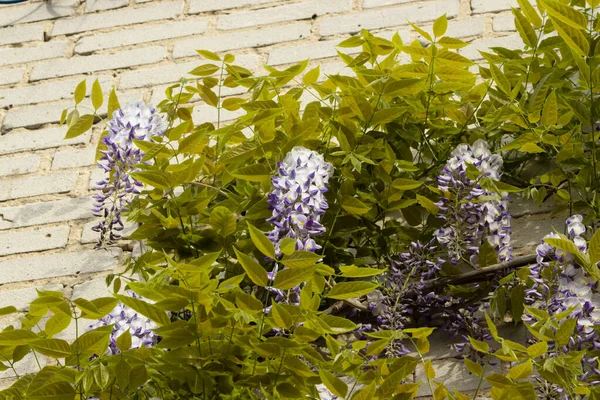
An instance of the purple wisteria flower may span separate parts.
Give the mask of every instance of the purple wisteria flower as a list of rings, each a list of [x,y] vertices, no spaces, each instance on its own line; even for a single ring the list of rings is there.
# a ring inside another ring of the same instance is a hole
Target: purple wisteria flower
[[[317,251],[320,247],[313,238],[324,233],[325,229],[320,222],[320,216],[326,212],[328,205],[325,195],[329,179],[333,171],[333,167],[330,163],[326,162],[321,154],[297,145],[288,153],[282,162],[278,163],[278,174],[272,178],[273,190],[268,197],[268,202],[273,215],[267,221],[273,223],[275,226],[268,236],[274,244],[278,255],[281,240],[285,238],[292,238],[296,240],[296,250]]]
[[[119,302],[109,314],[88,327],[88,331],[104,326],[115,324],[110,335],[109,344],[107,351],[109,355],[119,354],[120,350],[117,346],[116,341],[119,336],[124,333],[129,332],[132,341],[131,348],[150,347],[154,346],[158,341],[158,336],[152,330],[159,326],[151,320],[139,314],[135,311]],[[131,297],[139,297],[131,293]]]
[[[295,250],[317,251],[320,247],[313,238],[324,233],[326,228],[320,223],[321,216],[329,209],[325,193],[327,192],[329,179],[333,171],[333,167],[330,163],[326,162],[320,153],[298,146],[292,149],[278,165],[278,174],[272,178],[273,190],[268,197],[268,202],[273,216],[266,220],[274,225],[274,229],[267,235],[274,244],[277,256],[281,255],[280,248],[281,241],[285,238],[295,239]],[[267,288],[273,295],[274,301],[280,303],[299,304],[301,286],[297,286],[286,292],[273,287]],[[279,268],[277,264],[272,271],[268,273],[269,279],[274,280]],[[269,306],[266,311],[270,310]]]
[[[600,350],[600,338],[595,330],[600,323],[600,293],[598,293],[598,283],[580,266],[576,264],[572,254],[552,246],[542,240],[541,244],[536,247],[537,263],[530,267],[530,275],[534,283],[531,289],[527,290],[527,303],[534,307],[546,310],[551,316],[570,310],[569,318],[577,319],[576,328],[567,345],[562,348],[551,348],[551,352],[559,355],[570,351],[591,350]],[[583,236],[586,230],[582,215],[574,215],[566,220],[567,235],[582,253],[587,253],[587,241]],[[582,365],[585,373],[579,379],[595,384],[599,384],[598,379],[600,372],[597,357],[591,357],[586,354],[582,359]],[[561,238],[557,233],[550,233],[543,238]],[[527,316],[523,318],[532,321],[536,319],[532,316]]]
[[[438,188],[448,195],[435,204],[440,208],[439,216],[446,223],[434,233],[439,243],[447,248],[450,261],[455,264],[468,257],[472,265],[477,265],[477,259],[479,248],[486,240],[495,248],[499,262],[511,260],[512,249],[510,245],[510,222],[511,216],[508,211],[508,199],[504,192],[501,199],[496,199],[497,195],[491,191],[483,188],[480,184],[480,179],[487,177],[496,180],[500,180],[503,161],[499,155],[491,154],[487,143],[481,139],[476,141],[473,145],[463,144],[458,145],[438,177]],[[481,175],[476,179],[471,179],[468,175],[469,166],[475,167]]]
[[[152,136],[163,136],[168,126],[154,106],[138,101],[128,103],[121,109],[115,110],[111,119],[108,123],[108,130],[102,141],[106,146],[106,150],[102,151],[103,155],[97,165],[107,173],[107,177],[97,182],[95,187],[99,192],[93,196],[94,200],[93,215],[104,219],[91,229],[100,233],[100,238],[96,248],[113,243],[122,237],[118,232],[124,229],[120,213],[127,208],[132,196],[139,194],[143,184],[129,175],[137,170],[134,165],[141,163],[144,153],[135,144],[133,140],[151,141]]]

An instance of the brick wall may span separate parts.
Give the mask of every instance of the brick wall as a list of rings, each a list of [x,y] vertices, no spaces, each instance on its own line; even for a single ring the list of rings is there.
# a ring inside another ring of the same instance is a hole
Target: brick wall
[[[13,303],[22,309],[34,298],[36,287],[62,290],[68,296],[95,296],[105,293],[104,277],[122,264],[128,248],[94,252],[92,247],[90,187],[100,176],[93,165],[94,147],[100,133],[97,128],[92,133],[67,141],[62,140],[66,130],[57,125],[62,109],[72,105],[73,90],[80,80],[88,78],[88,88],[97,76],[105,91],[112,85],[118,88],[121,102],[140,98],[157,103],[168,85],[176,81],[200,62],[194,49],[207,49],[217,52],[229,51],[236,55],[239,63],[257,72],[262,64],[283,65],[309,58],[323,63],[322,72],[335,73],[343,70],[343,65],[335,59],[335,43],[365,27],[385,37],[391,37],[397,30],[404,41],[417,38],[407,26],[408,20],[427,28],[437,16],[446,13],[450,20],[448,34],[470,41],[471,45],[461,51],[468,57],[478,58],[477,50],[497,45],[509,47],[521,45],[514,29],[510,8],[517,3],[513,0],[54,0],[0,6],[0,308]],[[528,216],[541,211],[524,202],[516,202],[512,210],[520,215],[515,232],[517,252],[526,253],[552,225],[562,227],[561,219],[549,219],[545,214]],[[194,113],[195,123],[216,118],[214,109],[198,104]],[[0,376],[0,388],[11,383],[10,374],[4,371]],[[451,379],[464,387],[469,381],[456,374]],[[453,370],[453,361],[446,361],[439,368]],[[35,367],[32,361],[22,365],[21,372]],[[446,343],[438,346],[443,357]],[[235,117],[237,113],[227,113],[226,117]]]

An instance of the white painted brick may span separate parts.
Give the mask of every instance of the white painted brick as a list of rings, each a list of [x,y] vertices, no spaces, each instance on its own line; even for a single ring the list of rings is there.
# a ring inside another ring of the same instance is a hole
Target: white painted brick
[[[9,306],[13,306],[19,310],[27,310],[30,302],[34,300],[38,297],[37,291],[38,287],[29,287],[29,288],[0,291],[0,308]],[[42,287],[43,290],[62,291],[64,285],[60,284],[52,284]]]
[[[516,30],[514,22],[514,16],[511,14],[506,14],[502,15],[498,15],[494,16],[493,21],[493,30],[502,32],[503,31],[514,31]]]
[[[160,61],[166,57],[166,47],[152,46],[151,47],[139,48],[123,51],[117,53],[75,57],[69,59],[54,61],[47,61],[35,65],[31,77],[32,81],[44,79],[98,71],[126,68],[141,65],[156,63]]]
[[[129,0],[85,0],[85,11],[86,13],[106,10],[124,7],[129,4]]]
[[[71,98],[77,85],[83,79],[79,78],[75,78],[59,81],[47,82],[36,85],[29,84],[25,86],[22,86],[9,89],[0,89],[0,108],[39,103]],[[94,76],[86,79],[87,83],[87,88],[91,88],[95,79],[98,79],[105,92],[108,92],[112,78],[108,76]],[[92,89],[88,89],[88,94],[91,90]]]
[[[0,177],[3,176],[16,175],[30,173],[37,171],[40,161],[40,156],[36,154],[28,154],[12,157],[0,157]]]
[[[99,233],[92,230],[92,226],[93,227],[98,224],[98,220],[94,220],[89,222],[84,225],[80,242],[84,244],[94,243],[98,241],[99,237]],[[135,223],[128,221],[124,219],[123,221],[124,227],[123,231],[119,233],[125,238],[132,233],[137,229],[137,225]]]
[[[99,168],[92,170],[88,186],[88,189],[93,190],[95,187],[97,182],[106,177],[106,174],[102,169]]]
[[[33,353],[29,353],[21,360],[15,364],[15,369],[17,373],[21,376],[27,374],[34,373],[40,370],[40,368],[37,363],[39,361],[41,367],[45,367],[47,358],[37,353],[37,362],[34,356]],[[12,369],[8,369],[0,373],[0,378],[14,377],[16,375]]]
[[[65,0],[61,1],[46,1],[39,3],[32,3],[8,7],[3,6],[0,15],[0,26],[6,26],[16,24],[53,19],[71,15],[78,3],[78,0]]]
[[[2,124],[2,130],[7,131],[15,128],[24,127],[38,127],[44,124],[50,123],[59,122],[62,111],[63,109],[73,106],[73,101],[62,101],[64,102],[15,108],[8,110]],[[67,127],[63,127],[63,138],[66,131]],[[0,153],[4,150],[0,149]]]
[[[361,47],[351,48],[339,48],[335,47],[342,41],[338,39],[332,40],[322,41],[301,43],[297,45],[279,47],[274,49],[269,53],[268,64],[273,65],[285,64],[294,62],[298,62],[307,59],[318,59],[332,57],[337,55],[336,49],[349,54],[357,53],[363,50]]]
[[[21,81],[23,77],[23,73],[25,72],[25,68],[15,68],[11,69],[0,69],[0,85],[7,85],[17,83]]]
[[[39,229],[32,229],[17,231],[8,231],[0,233],[0,256],[4,256],[14,254],[40,251],[60,248],[64,248],[67,244],[70,229],[68,225],[64,225],[56,227],[43,227]]]
[[[18,132],[12,132],[4,135],[0,135],[0,154],[8,154],[26,151],[30,151],[69,145],[89,143],[90,139],[90,134],[89,132],[78,137],[66,140],[64,138],[66,131],[66,127],[60,127],[56,128],[51,128],[36,130],[25,130]]]
[[[449,22],[447,31],[446,36],[457,38],[463,38],[468,37],[479,36],[483,34],[485,25],[485,20],[483,16],[479,16],[461,20],[454,20]]]
[[[105,278],[99,278],[87,281],[81,284],[75,285],[73,287],[73,291],[71,299],[84,298],[89,300],[102,297],[113,297],[112,293],[112,284],[110,290],[106,285]]]
[[[469,43],[469,45],[459,50],[460,54],[473,60],[482,58],[478,51],[478,50],[489,51],[489,47],[504,47],[510,49],[522,48],[523,44],[519,34],[515,34],[501,37],[481,39],[477,39]]]
[[[243,7],[253,5],[251,6],[267,3],[273,2],[273,0],[221,0],[217,1],[205,0],[191,0],[190,5],[189,13],[196,13],[229,9]]]
[[[271,27],[260,29],[223,34],[215,36],[206,36],[201,38],[193,39],[174,44],[173,57],[178,58],[196,55],[196,50],[201,49],[209,49],[215,52],[246,48],[266,46],[272,44],[296,40],[308,37],[310,34],[310,23],[304,22],[299,23],[291,23],[283,26]]]
[[[89,218],[92,216],[90,211],[93,203],[92,199],[87,197],[69,198],[61,200],[27,204],[27,205],[7,207],[0,207],[0,230],[68,221],[73,220]]]
[[[217,122],[218,118],[218,113],[216,108],[206,104],[202,103],[203,104],[197,104],[194,108],[192,115],[195,124],[200,124],[206,122]],[[241,109],[234,111],[230,111],[222,109],[220,114],[220,118],[221,122],[232,120],[236,118],[245,114],[245,110]]]
[[[364,8],[366,9],[371,8],[381,7],[390,5],[401,4],[419,1],[420,0],[364,0],[363,7]]]
[[[75,48],[75,53],[89,53],[98,50],[137,44],[151,42],[203,33],[206,29],[207,25],[207,19],[202,18],[190,20],[170,22],[166,23],[138,28],[130,28],[113,32],[84,37],[79,40]]]
[[[43,24],[29,24],[27,25],[18,25],[18,26],[0,29],[0,45],[12,44],[33,41],[41,41],[44,37],[44,28]]]
[[[112,248],[104,251],[87,251],[18,258],[0,262],[0,284],[12,282],[24,281],[70,275],[104,271],[114,269],[121,250],[116,248]]]
[[[0,66],[24,63],[32,61],[63,57],[64,57],[68,46],[68,41],[56,41],[54,42],[49,42],[34,46],[7,48],[0,49]]]
[[[515,0],[471,0],[471,8],[473,13],[477,13],[496,12],[500,11],[509,10],[513,7],[519,8],[518,2]]]
[[[96,149],[93,147],[89,147],[82,149],[64,149],[58,150],[53,159],[52,166],[52,170],[89,166],[94,164]]]
[[[320,34],[325,36],[329,35],[353,32],[358,32],[362,29],[376,29],[404,25],[408,24],[408,20],[413,23],[420,23],[434,20],[439,16],[446,13],[448,18],[458,16],[459,0],[440,0],[440,1],[411,4],[404,6],[366,11],[359,13],[337,16],[326,17],[319,21]]]
[[[206,62],[199,59],[196,61],[177,64],[172,64],[155,67],[143,68],[129,71],[125,71],[121,74],[119,88],[124,89],[150,86],[154,87],[158,85],[177,82],[180,78],[186,76],[192,78],[187,73],[196,67]],[[235,64],[242,66],[254,72],[258,68],[259,62],[258,56],[254,54],[242,54],[236,56]]]
[[[19,198],[29,197],[46,194],[59,193],[65,193],[71,191],[75,184],[77,177],[77,172],[72,171],[70,172],[63,172],[40,176],[31,176],[18,178],[6,179],[0,182],[0,201]]]
[[[167,19],[171,19],[181,14],[184,2],[163,2],[138,8],[131,8],[124,10],[118,10],[95,14],[89,14],[69,19],[63,19],[59,20],[55,23],[51,33],[53,36],[60,35],[67,35],[80,32],[87,32],[92,30],[123,26],[152,21]]]
[[[235,29],[253,26],[270,24],[280,22],[306,19],[327,14],[344,12],[352,10],[352,0],[330,0],[326,1],[318,0],[310,0],[312,1],[291,4],[250,11],[240,12],[234,12],[228,15],[220,15],[217,24],[217,29]]]

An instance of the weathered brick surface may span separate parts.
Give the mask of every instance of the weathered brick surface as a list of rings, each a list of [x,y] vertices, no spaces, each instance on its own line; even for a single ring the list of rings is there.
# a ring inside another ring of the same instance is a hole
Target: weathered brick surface
[[[0,261],[0,284],[22,281],[34,280],[55,277],[105,271],[114,269],[117,265],[118,257],[121,251],[120,249],[112,249],[109,251],[81,251],[70,253],[63,253],[47,255],[41,255],[5,260],[7,261]]]
[[[61,0],[63,1],[42,2],[38,2],[27,4],[21,4],[10,7],[2,7],[2,11],[0,14],[0,26],[5,26],[30,22],[54,19],[71,15],[79,2],[76,0]]]
[[[29,130],[22,130],[8,133],[4,135],[0,135],[0,155],[27,151],[31,151],[76,144],[88,143],[91,135],[87,133],[76,138],[64,140],[65,132],[65,128],[55,127],[51,128],[43,129],[33,131]]]
[[[60,200],[32,203],[23,205],[11,206],[0,206],[0,230],[68,221],[90,218],[91,215],[90,210],[92,206],[91,198],[85,197],[79,198],[67,198]]]
[[[83,37],[77,44],[75,48],[75,53],[88,53],[99,50],[151,42],[167,39],[186,36],[203,33],[206,29],[208,20],[204,18],[198,18],[185,21],[176,21],[135,28],[130,28],[125,30]]]
[[[67,60],[49,61],[35,65],[31,76],[31,80],[38,80],[85,73],[115,69],[119,69],[141,65],[156,63],[162,60],[166,57],[166,47],[153,46],[151,47],[138,48],[110,54],[104,54],[76,57]]]
[[[0,45],[13,44],[35,41],[41,41],[44,37],[44,26],[41,24],[33,24],[17,25],[17,26],[0,29]]]
[[[61,172],[47,175],[38,176],[20,177],[11,179],[7,179],[0,182],[0,201],[5,201],[9,199],[15,199],[25,197],[29,197],[46,194],[59,193],[65,193],[71,191],[74,187],[78,172]]]
[[[91,216],[91,193],[96,182],[105,174],[93,166],[96,146],[101,124],[95,126],[94,133],[63,141],[67,127],[57,126],[62,109],[73,106],[73,90],[79,81],[87,79],[88,91],[97,76],[106,94],[112,84],[117,87],[121,104],[140,99],[157,103],[164,99],[164,89],[184,76],[192,82],[196,78],[186,73],[207,61],[197,55],[196,49],[235,53],[236,63],[260,73],[262,64],[284,65],[310,58],[309,69],[321,63],[321,80],[329,74],[352,73],[336,56],[336,50],[354,54],[362,49],[339,49],[335,44],[366,27],[389,40],[397,31],[405,44],[419,37],[407,23],[412,21],[427,30],[438,16],[445,13],[450,20],[447,34],[471,42],[460,53],[473,59],[480,59],[478,52],[492,46],[517,47],[522,43],[514,28],[510,7],[518,5],[515,0],[53,0],[0,6],[0,307],[13,303],[23,310],[35,296],[35,287],[45,287],[88,298],[108,295],[103,278],[118,266],[120,250],[96,252],[91,250],[98,235],[90,229],[98,222]],[[562,229],[564,216],[549,218],[550,203],[538,208],[525,201],[513,200],[510,209],[518,216],[513,225],[515,254],[527,254],[552,227]],[[449,385],[467,391],[474,389],[474,381],[454,359],[450,339],[439,334],[432,338],[431,356],[438,374]],[[194,122],[217,122],[217,111],[194,96]],[[18,368],[22,373],[37,369],[36,361],[26,358]],[[247,89],[223,87],[223,96],[241,96]],[[222,110],[221,121],[227,122],[244,112]],[[11,381],[9,372],[0,373],[0,388]],[[74,338],[74,324],[59,337]],[[300,101],[309,102],[315,100],[305,91]],[[106,115],[106,100],[98,115]],[[427,394],[427,384],[421,386],[421,394]],[[136,228],[130,224],[124,234]],[[78,274],[94,273],[81,279]]]
[[[219,17],[217,24],[217,29],[235,29],[260,25],[270,24],[280,22],[316,18],[322,15],[334,13],[338,13],[352,10],[352,0],[329,0],[325,2],[318,0],[312,0],[307,2],[296,3],[250,11],[242,12],[234,12]]]
[[[67,48],[69,44],[67,41],[54,41],[52,42],[44,43],[39,45],[35,45],[23,47],[7,48],[0,49],[0,66],[15,64],[19,64],[34,61],[55,58],[59,58],[65,56]]]
[[[306,22],[301,22],[272,27],[268,27],[247,31],[243,31],[212,36],[206,36],[196,39],[192,39],[176,43],[174,49],[173,57],[178,58],[196,55],[195,49],[210,49],[217,52],[250,47],[259,47],[277,43],[298,40],[306,38],[310,35],[310,23]]]
[[[163,2],[142,7],[125,10],[121,10],[109,11],[105,13],[87,14],[83,16],[67,19],[62,19],[57,21],[54,26],[51,34],[54,36],[59,35],[66,35],[81,32],[85,32],[98,29],[109,28],[159,20],[173,18],[182,13],[184,2]]]
[[[40,155],[36,154],[27,154],[11,157],[0,157],[0,177],[5,176],[17,175],[35,172],[38,169],[40,161]]]
[[[56,227],[44,227],[37,229],[30,229],[15,231],[4,231],[0,232],[0,256],[22,253],[42,251],[59,248],[63,248],[67,245],[68,237],[70,229],[68,225],[64,225]]]

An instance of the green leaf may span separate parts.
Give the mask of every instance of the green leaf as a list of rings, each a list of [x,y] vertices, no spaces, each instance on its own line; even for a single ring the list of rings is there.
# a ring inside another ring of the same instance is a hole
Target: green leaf
[[[294,323],[294,319],[292,315],[281,305],[277,303],[274,303],[271,309],[271,315],[277,326],[279,328],[289,329]]]
[[[348,48],[352,48],[361,46],[364,42],[364,40],[359,36],[352,36],[338,44],[337,47]]]
[[[535,48],[537,44],[537,36],[535,31],[533,27],[520,10],[513,8],[512,11],[516,28],[519,33],[525,44],[531,48]]]
[[[519,150],[520,152],[531,153],[543,153],[546,151],[545,150],[534,143],[526,143],[526,144],[522,146]]]
[[[331,298],[338,300],[344,300],[359,297],[367,294],[372,292],[378,285],[374,283],[368,282],[343,282],[335,285],[329,292],[326,297]]]
[[[92,355],[94,354],[101,355],[107,350],[110,336],[113,328],[112,324],[107,326],[103,326],[84,333],[71,344],[71,348],[73,353]]]
[[[473,361],[468,358],[465,357],[464,360],[467,370],[476,376],[481,376],[483,373],[483,368],[480,364]]]
[[[545,101],[542,114],[541,121],[543,125],[548,126],[552,126],[556,125],[558,117],[558,108],[557,103],[556,92],[552,91]]]
[[[285,269],[278,272],[275,278],[274,282],[274,286],[279,289],[284,290],[291,289],[301,283],[306,281],[311,278],[313,274],[318,267],[318,265],[308,266],[310,267],[295,268]]]
[[[494,248],[486,238],[479,248],[478,262],[478,266],[481,268],[488,266],[493,265],[498,263],[496,252]]]
[[[253,283],[259,286],[263,287],[268,286],[268,277],[267,273],[264,268],[248,255],[242,253],[235,248],[234,247],[235,254],[236,252],[236,257],[242,266],[248,276]]]
[[[439,39],[437,43],[441,46],[445,48],[455,49],[459,49],[467,46],[469,44],[459,39],[448,37],[444,37],[440,39]]]
[[[224,238],[229,236],[236,232],[236,220],[232,212],[228,208],[221,206],[216,206],[212,211],[209,220],[209,224],[221,234]]]
[[[425,183],[424,182],[403,178],[398,178],[393,181],[392,186],[397,189],[400,190],[412,190],[417,188],[423,185]]]
[[[590,50],[590,46],[588,41],[581,31],[556,19],[550,18],[556,30],[559,35],[571,49],[573,51],[581,56],[588,56]]]
[[[550,238],[544,239],[545,242],[552,246],[560,249],[572,254],[574,257],[577,264],[584,268],[588,265],[588,261],[585,255],[581,253],[575,244],[562,235],[561,234],[561,238]]]
[[[567,5],[553,0],[539,0],[539,1],[546,11],[551,17],[553,21],[558,20],[567,25],[578,30],[583,29],[587,29],[587,24],[588,22],[586,16],[582,13]]]
[[[207,50],[196,50],[196,52],[205,58],[214,61],[221,61],[221,58],[217,55],[214,53]]]
[[[489,351],[489,347],[488,343],[469,337],[469,340],[471,345],[476,351],[484,353],[488,353]]]
[[[114,296],[125,305],[131,308],[137,312],[157,323],[159,326],[165,325],[170,323],[170,320],[166,312],[162,310],[155,305],[146,302],[140,299],[135,298],[128,296],[118,295]]]
[[[165,175],[159,171],[142,171],[138,172],[131,173],[131,176],[135,179],[140,181],[145,184],[161,190],[165,190],[170,188],[169,182]]]
[[[435,205],[435,203],[427,197],[423,196],[417,194],[416,197],[417,202],[431,214],[435,215],[439,212],[439,207]]]
[[[39,339],[38,335],[31,331],[22,329],[15,329],[13,330],[6,330],[0,333],[0,346],[15,346],[28,344],[33,341]]]
[[[511,386],[513,384],[511,380],[507,378],[500,374],[494,373],[496,374],[491,374],[486,377],[486,379],[493,387],[504,388]]]
[[[440,37],[444,35],[446,33],[448,24],[446,14],[443,15],[436,19],[433,25],[433,32],[435,36],[436,37]]]
[[[65,358],[71,356],[72,352],[69,343],[64,340],[60,339],[40,339],[29,344],[34,350],[46,356],[54,358]]]
[[[320,65],[316,65],[318,66],[309,71],[304,75],[303,79],[303,83],[307,86],[309,86],[317,82],[320,74]]]
[[[530,23],[536,28],[541,28],[542,24],[542,20],[538,13],[528,0],[517,0],[518,3],[521,10]]]
[[[568,344],[575,328],[577,324],[577,319],[571,318],[567,318],[561,324],[556,332],[555,337],[556,345],[560,347],[564,346]]]
[[[276,259],[275,253],[275,249],[273,243],[268,239],[264,233],[249,223],[248,222],[248,227],[251,239],[259,251],[260,251],[266,256],[272,259]]]
[[[351,196],[344,196],[341,200],[341,204],[343,209],[352,215],[362,215],[366,213],[370,210],[370,207],[365,204],[356,198]]]
[[[592,265],[596,265],[600,260],[600,229],[598,229],[590,240],[589,245],[589,249],[590,261]]]
[[[78,120],[72,125],[68,129],[66,134],[65,139],[69,139],[77,137],[81,135],[91,129],[93,125],[94,120],[94,116],[90,114],[86,114],[81,116],[80,116]]]
[[[511,97],[511,92],[512,90],[510,82],[501,70],[494,64],[490,64],[490,70],[493,78],[496,83],[502,92],[504,92],[507,96]]]
[[[375,394],[377,389],[377,385],[375,381],[373,380],[370,384],[359,391],[352,397],[352,400],[371,400],[375,398]]]
[[[318,254],[308,251],[302,250],[298,250],[287,256],[285,256],[280,262],[289,268],[299,268],[308,267],[314,265],[322,256]]]
[[[235,111],[241,108],[241,105],[245,104],[248,100],[243,98],[229,97],[231,98],[224,99],[222,102],[222,107],[227,110],[230,111]]]
[[[0,316],[8,315],[13,313],[17,312],[17,309],[13,306],[8,306],[0,308]]]
[[[197,76],[204,76],[211,75],[218,71],[220,68],[219,66],[212,64],[205,64],[194,68],[191,72],[190,70],[189,74]]]
[[[386,108],[379,110],[375,112],[371,121],[371,125],[375,126],[387,123],[392,121],[396,119],[407,112],[407,109],[404,107],[393,107],[391,108]]]
[[[271,173],[265,164],[251,164],[240,168],[230,173],[233,176],[237,178],[254,182],[261,182],[269,180],[271,177]]]
[[[516,380],[523,379],[528,377],[532,374],[533,370],[532,364],[531,360],[528,360],[523,363],[515,366],[510,369],[507,375],[510,379]]]
[[[107,115],[109,119],[112,118],[112,115],[115,110],[120,109],[120,106],[118,98],[115,91],[114,87],[110,90],[107,109]]]
[[[86,84],[86,80],[84,79],[77,85],[75,90],[74,93],[74,100],[76,104],[79,104],[85,97],[87,89]]]
[[[122,352],[126,351],[130,349],[132,344],[131,333],[127,330],[117,337],[116,343],[119,350]]]
[[[348,391],[347,385],[340,379],[326,369],[321,367],[318,372],[322,382],[332,394],[341,398],[345,398]]]
[[[534,344],[528,347],[527,351],[529,355],[530,356],[534,358],[539,357],[547,353],[548,349],[548,345],[547,342],[542,341]]]
[[[102,106],[103,102],[103,94],[102,89],[98,81],[98,79],[96,79],[93,84],[91,96],[92,104],[95,110],[97,110]]]
[[[352,265],[350,266],[341,266],[340,271],[342,272],[342,276],[347,277],[355,278],[362,277],[369,277],[378,275],[386,271],[386,270],[374,268],[363,268]]]
[[[292,238],[285,238],[281,241],[280,245],[280,249],[283,254],[288,256],[293,254],[295,250],[296,244],[296,240]]]
[[[73,400],[76,395],[74,387],[69,383],[65,381],[57,381],[42,385],[43,386],[33,385],[29,386],[26,396],[27,400]]]

